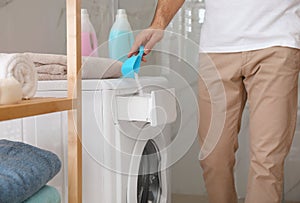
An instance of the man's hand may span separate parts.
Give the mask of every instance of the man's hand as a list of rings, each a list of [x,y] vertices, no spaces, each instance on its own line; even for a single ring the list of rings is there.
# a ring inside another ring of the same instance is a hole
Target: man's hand
[[[140,46],[143,45],[144,47],[144,55],[142,59],[145,63],[146,61],[145,56],[150,53],[153,48],[157,42],[159,42],[163,37],[163,32],[165,32],[161,29],[155,29],[151,27],[149,27],[149,28],[142,31],[137,36],[128,56],[129,57],[130,57],[138,52]]]
[[[163,32],[176,13],[182,5],[183,4],[185,0],[158,0],[157,6],[156,9],[155,14],[150,27],[149,28],[144,30],[137,36],[135,41],[128,55],[128,57],[130,57],[135,54],[136,54],[140,46],[143,45],[145,49],[144,56],[148,54],[149,54],[152,49],[156,43],[160,41],[163,37]],[[142,61],[146,61],[145,57],[143,57]]]

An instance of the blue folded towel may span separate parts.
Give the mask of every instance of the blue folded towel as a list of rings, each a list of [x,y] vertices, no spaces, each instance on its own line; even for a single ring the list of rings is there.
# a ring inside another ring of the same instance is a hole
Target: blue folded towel
[[[59,192],[53,187],[46,185],[36,193],[28,199],[23,202],[24,203],[59,203],[61,202],[61,198]]]
[[[6,140],[0,140],[0,203],[18,203],[22,202],[27,199],[39,190],[50,180],[58,173],[61,167],[61,163],[58,157],[54,153],[44,150],[38,148],[21,142],[14,142]]]

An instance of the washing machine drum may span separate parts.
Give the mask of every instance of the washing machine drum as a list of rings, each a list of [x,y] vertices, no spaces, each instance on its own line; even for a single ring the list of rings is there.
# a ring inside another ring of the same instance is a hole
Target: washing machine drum
[[[162,187],[161,186],[161,176],[160,167],[161,159],[159,151],[157,146],[153,140],[149,140],[146,145],[143,152],[140,163],[139,169],[139,173],[137,181],[137,202],[140,203],[160,203],[161,191]]]

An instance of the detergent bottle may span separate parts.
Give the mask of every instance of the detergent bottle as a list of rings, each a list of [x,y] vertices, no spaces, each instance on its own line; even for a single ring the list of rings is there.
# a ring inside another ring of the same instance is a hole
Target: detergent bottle
[[[89,16],[87,9],[81,9],[81,38],[82,52],[82,56],[93,56],[97,57],[98,55],[97,49],[98,45],[97,38],[94,27],[93,26],[90,21]]]
[[[129,52],[134,41],[134,39],[131,27],[128,21],[127,15],[125,9],[118,9],[115,22],[114,23],[110,31],[109,38],[109,54],[110,58],[123,62],[127,59],[127,55]]]

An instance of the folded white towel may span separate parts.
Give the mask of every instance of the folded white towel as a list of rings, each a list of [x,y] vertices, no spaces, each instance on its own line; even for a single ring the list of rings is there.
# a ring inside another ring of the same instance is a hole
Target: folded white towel
[[[0,54],[0,78],[4,79],[5,78],[13,77],[21,84],[22,88],[23,98],[28,99],[34,96],[37,86],[37,73],[33,63],[25,54],[20,54],[16,53],[18,54]]]
[[[11,77],[9,78],[0,79],[0,103],[1,105],[6,104],[12,104],[17,103],[22,100],[22,89],[21,85],[15,78]]]

